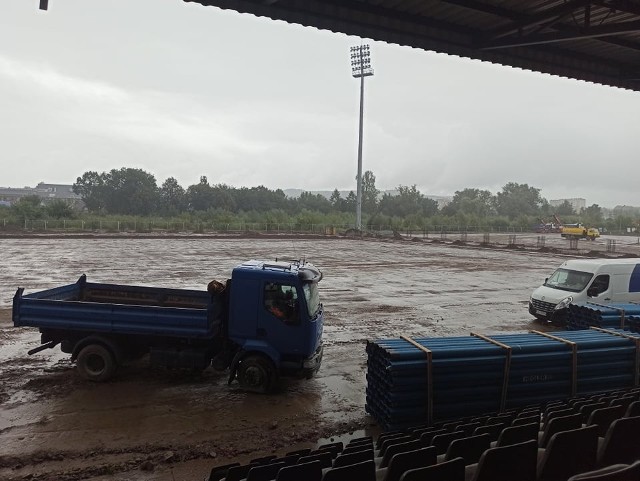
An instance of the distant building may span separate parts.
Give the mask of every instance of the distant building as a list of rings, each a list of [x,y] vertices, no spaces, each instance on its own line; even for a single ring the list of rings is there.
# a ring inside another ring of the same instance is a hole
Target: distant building
[[[563,199],[549,200],[549,205],[552,207],[558,207],[564,203],[564,202],[568,202],[576,213],[579,213],[586,208],[586,200],[583,198],[566,198],[568,199]]]
[[[0,187],[0,205],[11,205],[22,198],[28,196],[37,196],[41,198],[43,203],[45,204],[54,200],[61,200],[66,202],[73,207],[79,209],[84,207],[81,197],[73,192],[72,185],[60,184],[49,184],[41,182],[35,187],[14,188],[8,187]]]
[[[640,207],[623,205],[616,205],[612,210],[613,218],[618,216],[623,215],[634,217],[640,216]]]

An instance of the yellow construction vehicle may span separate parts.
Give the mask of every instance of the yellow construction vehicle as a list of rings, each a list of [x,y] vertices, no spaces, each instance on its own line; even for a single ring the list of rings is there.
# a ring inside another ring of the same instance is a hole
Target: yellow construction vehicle
[[[589,228],[580,223],[575,224],[566,224],[562,226],[561,231],[561,237],[594,240],[598,237],[600,237],[600,232],[595,228]]]

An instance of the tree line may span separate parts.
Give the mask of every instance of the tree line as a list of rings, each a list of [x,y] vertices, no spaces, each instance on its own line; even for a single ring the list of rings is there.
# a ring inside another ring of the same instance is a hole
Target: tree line
[[[173,177],[169,177],[159,186],[154,175],[141,169],[123,167],[106,172],[87,171],[73,183],[73,191],[83,199],[87,214],[97,216],[126,216],[170,218],[188,218],[214,222],[253,221],[291,223],[306,221],[310,223],[352,224],[355,218],[356,195],[352,190],[344,198],[336,188],[329,197],[304,191],[298,198],[287,197],[282,189],[273,190],[263,186],[235,188],[224,184],[211,184],[206,176],[201,176],[199,182],[185,188]],[[386,225],[401,228],[405,226],[426,227],[437,225],[467,225],[495,227],[527,227],[549,221],[555,213],[566,223],[579,221],[599,228],[606,225],[601,208],[595,203],[577,214],[568,202],[554,208],[540,194],[540,188],[508,181],[496,195],[487,190],[468,188],[455,192],[451,201],[442,207],[419,191],[416,186],[399,185],[393,194],[380,192],[376,186],[376,177],[372,171],[366,171],[363,176],[362,210],[364,223],[369,226]],[[37,196],[23,198],[11,206],[10,214],[21,219],[55,218],[71,218],[79,214],[62,201],[54,201],[43,205]],[[623,215],[625,226],[634,225],[635,218]],[[622,227],[622,220],[619,215],[612,226]]]

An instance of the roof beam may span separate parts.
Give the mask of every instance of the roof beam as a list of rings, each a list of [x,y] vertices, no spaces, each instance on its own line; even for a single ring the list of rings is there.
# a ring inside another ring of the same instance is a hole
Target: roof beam
[[[598,6],[612,9],[621,12],[628,13],[636,15],[640,15],[640,6],[636,3],[631,2],[627,0],[594,0],[593,4]]]
[[[443,0],[444,3],[455,5],[480,12],[493,15],[498,17],[515,21],[522,21],[526,18],[526,16],[499,6],[482,3],[476,0]]]
[[[491,33],[491,39],[494,40],[515,33],[520,33],[527,28],[540,26],[549,22],[554,23],[577,10],[584,8],[592,3],[592,0],[574,0],[543,11],[534,15],[528,16],[524,20],[515,22],[502,28],[496,30]]]
[[[498,49],[516,47],[554,43],[577,40],[588,39],[640,32],[640,21],[633,21],[631,22],[626,22],[602,25],[589,28],[582,28],[570,31],[555,32],[546,34],[531,35],[524,37],[514,38],[486,44],[480,48],[484,50]]]

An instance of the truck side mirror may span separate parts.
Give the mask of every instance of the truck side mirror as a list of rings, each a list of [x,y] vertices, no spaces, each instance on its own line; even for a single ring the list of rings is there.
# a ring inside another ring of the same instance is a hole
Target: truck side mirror
[[[587,296],[590,297],[597,297],[599,293],[597,288],[595,287],[590,287],[587,291]]]

